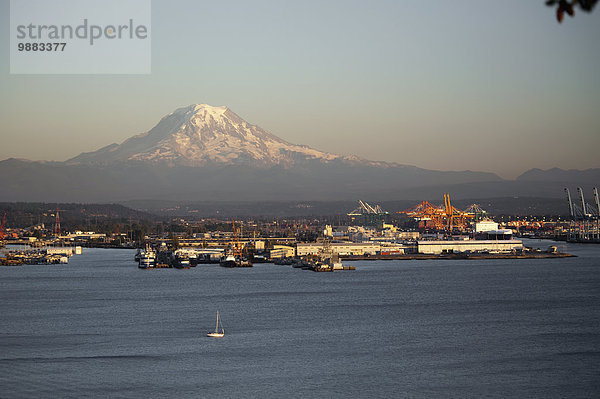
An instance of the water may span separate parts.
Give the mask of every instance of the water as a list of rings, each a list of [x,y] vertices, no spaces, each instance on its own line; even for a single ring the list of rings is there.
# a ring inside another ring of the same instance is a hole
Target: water
[[[593,398],[600,393],[600,246],[568,245],[579,258],[548,260],[426,261],[355,262],[356,271],[317,273],[267,264],[247,269],[227,269],[209,265],[187,270],[139,270],[133,261],[133,251],[88,249],[65,265],[0,267],[0,397],[159,397],[374,398],[405,397],[423,398],[448,397]],[[214,327],[217,308],[221,314],[226,334],[221,340],[205,337]]]

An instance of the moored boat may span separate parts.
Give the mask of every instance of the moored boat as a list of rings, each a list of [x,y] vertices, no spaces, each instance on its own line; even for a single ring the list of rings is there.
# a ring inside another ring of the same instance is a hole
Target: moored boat
[[[230,248],[221,258],[219,262],[221,266],[226,267],[232,268],[237,267],[252,267],[252,262],[248,258],[244,256],[243,252],[243,246],[240,242],[238,236],[238,230],[236,230],[235,223],[236,222],[232,221],[233,227],[233,241]]]
[[[141,251],[139,255],[139,268],[144,269],[153,268],[155,265],[156,258],[156,254],[154,250],[148,245],[147,245],[144,250]]]
[[[231,268],[238,267],[252,267],[252,262],[240,255],[234,255],[232,252],[223,256],[220,261],[220,266],[225,267]]]

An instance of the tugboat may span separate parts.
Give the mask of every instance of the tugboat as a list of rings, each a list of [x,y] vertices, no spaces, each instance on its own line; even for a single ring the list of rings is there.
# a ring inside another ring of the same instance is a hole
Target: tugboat
[[[253,265],[251,261],[247,259],[240,255],[236,255],[232,253],[223,256],[220,261],[220,266],[232,268],[237,267],[252,267]]]
[[[180,256],[176,256],[174,260],[174,267],[180,269],[188,269],[190,266],[190,261],[188,258]]]
[[[231,267],[236,267],[236,259],[233,253],[233,251],[222,256],[219,263],[221,267],[228,267],[233,268]]]
[[[172,265],[176,268],[181,269],[187,269],[189,268],[191,263],[189,258],[189,254],[180,250],[177,250],[173,255]]]
[[[310,269],[316,272],[332,272],[335,270],[344,270],[344,268],[339,257],[338,253],[332,249],[330,241],[326,240],[323,244],[323,246],[319,254],[319,259],[311,265]]]

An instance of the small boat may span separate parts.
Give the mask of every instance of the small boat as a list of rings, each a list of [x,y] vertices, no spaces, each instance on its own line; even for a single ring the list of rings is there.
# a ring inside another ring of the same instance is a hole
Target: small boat
[[[236,267],[252,267],[252,262],[246,258],[241,255],[237,255],[232,253],[228,253],[227,255],[222,256],[219,263],[223,267],[233,268]]]
[[[217,312],[216,327],[214,332],[211,332],[207,333],[207,336],[210,337],[223,337],[224,335],[224,329],[221,322],[220,323],[219,312],[218,310]],[[219,330],[219,324],[221,329]]]
[[[140,248],[138,248],[136,253],[134,257],[134,260],[139,263],[143,250]]]
[[[184,255],[179,255],[179,254],[175,256],[173,264],[175,268],[182,269],[189,269],[190,265],[190,261],[188,257]]]
[[[236,267],[236,257],[232,254],[234,253],[229,253],[221,257],[220,262],[219,262],[221,266],[226,267]]]

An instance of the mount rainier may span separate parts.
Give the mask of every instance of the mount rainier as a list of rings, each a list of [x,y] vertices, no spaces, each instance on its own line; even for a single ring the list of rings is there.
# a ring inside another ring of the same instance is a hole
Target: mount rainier
[[[244,120],[226,107],[216,107],[203,104],[195,104],[176,110],[162,118],[151,130],[132,137],[119,144],[112,144],[93,152],[83,153],[64,162],[37,162],[11,158],[0,162],[0,186],[8,189],[0,190],[0,201],[42,201],[101,202],[140,199],[187,200],[330,200],[365,198],[376,199],[439,198],[444,191],[456,186],[457,196],[472,196],[486,186],[498,191],[504,181],[492,173],[465,171],[437,171],[393,163],[371,161],[355,156],[342,156],[290,143]]]
[[[160,120],[158,124],[148,132],[129,138],[120,145],[112,144],[97,151],[80,155],[67,161],[68,164],[109,164],[116,161],[125,162],[145,162],[198,167],[212,164],[231,165],[242,165],[260,167],[291,167],[299,161],[318,161],[326,163],[332,161],[358,162],[375,166],[384,166],[384,163],[373,162],[354,157],[345,157],[312,149],[306,146],[292,144],[254,125],[248,123],[226,107],[216,107],[204,104],[195,104],[187,107],[177,109]]]

